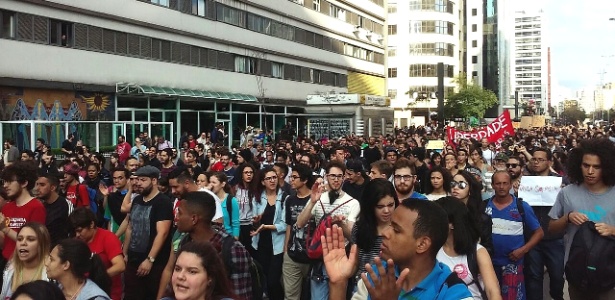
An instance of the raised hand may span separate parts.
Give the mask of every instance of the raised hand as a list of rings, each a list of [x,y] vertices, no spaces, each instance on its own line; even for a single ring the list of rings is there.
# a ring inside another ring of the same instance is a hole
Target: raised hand
[[[342,228],[341,228],[334,224],[332,229],[328,228],[326,230],[325,236],[321,236],[321,240],[323,251],[323,259],[328,276],[331,283],[337,283],[346,281],[354,275],[358,261],[358,255],[357,246],[353,245],[351,248],[349,257],[346,256],[345,246],[345,242]]]
[[[361,274],[361,277],[367,289],[371,299],[376,300],[384,300],[397,299],[401,292],[403,283],[409,273],[409,269],[405,268],[400,274],[399,278],[395,278],[395,266],[393,260],[389,259],[387,262],[387,269],[385,269],[380,258],[378,257],[373,260],[379,273],[377,275],[371,265],[366,265],[366,273]]]

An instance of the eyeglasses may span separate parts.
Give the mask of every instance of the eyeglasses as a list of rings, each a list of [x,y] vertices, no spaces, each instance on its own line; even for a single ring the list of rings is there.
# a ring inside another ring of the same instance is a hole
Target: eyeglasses
[[[293,180],[300,179],[300,176],[297,176],[293,175],[289,177]]]
[[[451,188],[455,188],[458,187],[460,189],[466,189],[464,188],[468,187],[468,183],[463,181],[458,181],[460,182],[454,181],[452,181],[451,184]]]
[[[549,160],[542,158],[531,158],[531,161],[534,162],[539,162],[541,163],[546,162]]]
[[[394,175],[394,180],[399,181],[408,181],[412,180],[415,176],[416,175]]]
[[[516,168],[520,165],[516,164],[506,164],[506,167],[509,168]]]
[[[279,178],[276,176],[271,176],[270,177],[266,177],[265,176],[264,181],[275,181]]]
[[[330,180],[339,180],[343,179],[344,175],[345,174],[329,174],[327,175]]]

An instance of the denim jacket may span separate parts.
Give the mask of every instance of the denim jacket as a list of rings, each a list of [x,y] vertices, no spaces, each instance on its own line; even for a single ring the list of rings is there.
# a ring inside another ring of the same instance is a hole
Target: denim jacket
[[[273,254],[276,255],[283,253],[284,244],[286,227],[284,211],[284,206],[282,202],[283,191],[279,188],[278,192],[275,207],[275,211],[274,220],[273,224],[264,224],[267,225],[275,225],[276,230],[271,231],[272,236],[273,248]],[[265,209],[268,204],[266,194],[264,190],[262,194],[261,193],[260,204],[253,200],[253,209],[254,215],[262,215]],[[254,249],[258,250],[258,245],[259,241],[260,233],[252,238],[252,245]]]

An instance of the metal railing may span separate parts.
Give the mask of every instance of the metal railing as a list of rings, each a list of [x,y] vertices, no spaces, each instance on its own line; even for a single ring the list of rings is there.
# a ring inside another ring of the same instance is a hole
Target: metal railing
[[[147,132],[150,139],[160,135],[174,145],[173,137],[175,136],[172,122],[142,122],[120,121],[47,121],[30,120],[26,121],[4,121],[0,122],[0,139],[3,141],[8,138],[13,139],[20,150],[27,149],[34,150],[36,146],[36,140],[41,137],[52,149],[60,147],[70,133],[74,133],[76,140],[81,140],[84,145],[88,145],[93,151],[100,152],[101,148],[107,147],[111,147],[117,144],[117,139],[122,134],[130,144],[134,144],[134,139],[138,136],[140,132]]]

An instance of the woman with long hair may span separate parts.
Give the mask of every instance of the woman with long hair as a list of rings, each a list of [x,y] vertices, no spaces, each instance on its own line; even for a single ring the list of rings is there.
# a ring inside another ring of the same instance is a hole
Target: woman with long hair
[[[447,265],[452,271],[457,273],[458,277],[465,283],[472,294],[473,299],[496,300],[502,299],[498,281],[488,251],[482,246],[478,244],[480,233],[477,223],[472,221],[471,215],[467,207],[457,198],[448,196],[435,201],[447,212],[449,224],[449,231],[447,240],[437,255],[437,260]],[[477,264],[477,270],[473,270],[472,261]]]
[[[110,157],[109,164],[110,162],[110,169],[116,169],[120,167],[121,165],[119,158],[119,154],[116,153],[112,153]]]
[[[431,155],[429,165],[431,169],[432,169],[437,166],[442,166],[442,163],[443,159],[441,154],[437,152],[435,152]]]
[[[231,193],[231,188],[229,183],[228,185],[228,177],[222,172],[214,172],[209,178],[209,182],[213,193],[217,195],[221,202],[221,206],[223,214],[223,224],[225,229],[228,234],[236,238],[234,239],[239,239],[240,231],[240,223],[239,206],[235,197]],[[231,209],[231,215],[228,214]],[[228,207],[230,204],[230,209]]]
[[[428,174],[429,181],[427,181],[425,192],[426,197],[430,200],[436,200],[442,197],[450,195],[451,191],[451,186],[452,176],[444,168],[437,166],[432,168]]]
[[[121,300],[122,294],[122,283],[121,274],[125,269],[125,264],[120,241],[118,237],[113,233],[109,231],[96,226],[96,218],[93,212],[86,208],[81,207],[74,210],[69,216],[69,221],[76,238],[86,242],[90,250],[94,253],[98,254],[104,265],[107,269],[107,274],[112,278],[110,295],[112,300]]]
[[[26,283],[38,280],[48,280],[46,271],[44,267],[46,258],[49,254],[51,245],[50,237],[47,228],[42,224],[34,222],[28,222],[22,227],[17,235],[16,246],[11,259],[8,263],[4,271],[3,276],[2,289],[0,293],[0,299],[6,299],[11,297],[18,287]]]
[[[181,247],[177,257],[171,279],[171,287],[175,296],[162,298],[162,300],[231,300],[234,295],[231,288],[231,284],[226,273],[224,265],[217,251],[211,243],[207,242],[189,242]]]
[[[254,258],[255,252],[252,246],[252,238],[250,233],[253,229],[253,200],[257,194],[257,181],[254,180],[257,170],[255,166],[247,163],[242,163],[236,170],[236,176],[241,176],[241,180],[238,180],[236,187],[235,197],[237,200],[239,207],[239,217],[240,229],[239,240]]]
[[[267,278],[267,294],[271,300],[283,300],[283,289],[281,283],[284,245],[286,228],[285,217],[282,202],[283,192],[279,184],[278,176],[275,170],[271,167],[266,167],[260,171],[259,175],[260,183],[259,192],[253,201],[253,210],[258,227],[251,233],[252,237],[252,245],[257,253],[256,259],[263,266],[265,274]]]
[[[373,264],[373,259],[379,256],[382,240],[382,232],[390,226],[393,212],[399,203],[395,189],[392,183],[385,179],[378,178],[370,181],[366,184],[365,189],[368,193],[364,193],[360,202],[360,211],[357,222],[353,225],[351,237],[353,242],[357,244],[359,259],[359,263],[357,275],[365,272],[365,264]]]
[[[493,245],[491,231],[491,225],[487,224],[490,219],[481,209],[482,198],[481,194],[482,188],[482,184],[472,175],[468,172],[462,171],[453,177],[453,181],[451,183],[451,195],[468,207],[469,212],[480,231],[480,242],[491,254],[493,250]]]
[[[92,253],[84,241],[76,239],[65,239],[58,242],[51,252],[45,264],[48,277],[57,281],[66,299],[81,300],[110,300],[108,293],[110,291],[111,281],[101,260],[98,254]]]

